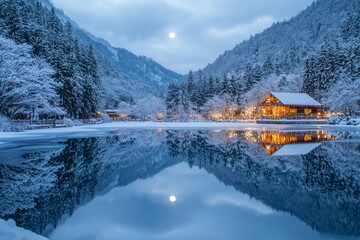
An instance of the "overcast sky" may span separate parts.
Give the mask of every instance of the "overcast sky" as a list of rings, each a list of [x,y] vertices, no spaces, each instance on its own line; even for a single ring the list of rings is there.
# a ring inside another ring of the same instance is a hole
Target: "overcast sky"
[[[180,73],[187,73],[190,69],[195,70],[202,68],[213,61],[226,50],[232,49],[235,45],[248,38],[252,34],[260,32],[275,22],[288,19],[307,7],[314,0],[75,0],[52,0],[55,6],[61,9],[80,26],[93,34],[110,42],[113,46],[125,48],[138,55],[144,55],[153,59],[168,68]],[[176,39],[169,39],[169,32],[176,32]]]

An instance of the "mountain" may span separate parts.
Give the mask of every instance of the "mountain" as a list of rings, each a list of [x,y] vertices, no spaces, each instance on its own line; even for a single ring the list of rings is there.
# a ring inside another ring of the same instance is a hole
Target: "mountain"
[[[158,96],[166,91],[169,84],[172,83],[181,83],[185,78],[184,76],[165,68],[153,60],[144,56],[138,56],[123,48],[112,47],[106,40],[95,36],[80,27],[60,9],[56,9],[57,16],[62,20],[63,24],[69,21],[74,28],[74,35],[80,39],[85,45],[92,45],[95,51],[98,55],[98,59],[103,70],[101,75],[109,81],[112,88],[116,87],[118,95],[130,96],[136,99],[152,95]],[[50,9],[54,7],[52,3],[48,0],[41,0],[40,2],[45,6]],[[109,72],[109,65],[111,70]]]
[[[279,64],[281,68],[280,72],[298,72],[301,67],[302,60],[312,53],[318,50],[327,41],[338,41],[341,45],[345,42],[341,35],[342,25],[346,19],[348,13],[357,13],[359,16],[360,8],[360,2],[356,0],[319,0],[314,2],[308,7],[296,16],[287,21],[275,23],[270,27],[262,32],[237,45],[231,50],[225,52],[217,58],[214,62],[203,69],[202,72],[207,75],[220,75],[234,71],[243,71],[247,63],[254,64],[261,64],[265,62],[268,57],[272,58],[274,64]],[[358,34],[358,27],[353,34]],[[356,26],[359,27],[359,22]]]

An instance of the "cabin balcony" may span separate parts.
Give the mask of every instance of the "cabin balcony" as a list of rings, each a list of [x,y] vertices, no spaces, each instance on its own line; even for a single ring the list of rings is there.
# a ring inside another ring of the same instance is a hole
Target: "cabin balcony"
[[[327,117],[325,114],[321,113],[322,114],[305,114],[287,115],[281,115],[283,116],[275,115],[264,115],[260,116],[260,119],[280,120],[300,120],[317,119],[327,119]]]

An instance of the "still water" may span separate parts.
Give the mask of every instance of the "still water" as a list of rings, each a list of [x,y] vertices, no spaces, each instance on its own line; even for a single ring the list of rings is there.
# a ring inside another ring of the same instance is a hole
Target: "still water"
[[[209,131],[159,130],[119,130],[100,137],[54,139],[47,141],[20,142],[0,149],[0,217],[4,219],[13,218],[18,225],[55,240],[72,239],[96,240],[131,239],[303,239],[360,239],[360,145],[359,132],[330,132],[322,130],[308,131],[231,131],[219,130]]]

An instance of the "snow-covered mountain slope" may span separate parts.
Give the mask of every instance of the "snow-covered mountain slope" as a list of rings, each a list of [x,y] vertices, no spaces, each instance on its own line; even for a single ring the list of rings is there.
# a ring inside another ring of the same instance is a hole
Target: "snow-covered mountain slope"
[[[93,45],[99,59],[100,70],[104,83],[109,82],[114,89],[114,86],[120,95],[130,96],[136,99],[149,95],[159,95],[167,90],[167,86],[171,83],[179,83],[184,80],[184,76],[167,69],[162,66],[153,60],[144,56],[137,56],[134,54],[123,48],[117,48],[112,46],[105,40],[95,36],[80,27],[73,21],[61,10],[57,9],[56,11],[57,15],[64,23],[68,21],[74,26],[74,35],[80,39],[85,45]],[[48,0],[39,0],[43,5],[49,8],[53,7],[52,3]]]
[[[291,19],[283,22],[274,23],[271,27],[241,43],[236,46],[231,50],[225,52],[201,71],[207,75],[220,75],[234,71],[242,72],[247,64],[263,64],[269,56],[272,60],[274,65],[281,65],[281,72],[288,71],[298,72],[301,66],[302,60],[311,53],[319,50],[320,46],[327,41],[338,41],[340,45],[344,42],[341,37],[341,27],[348,13],[360,13],[360,1],[356,0],[318,0],[313,2],[310,6]]]

